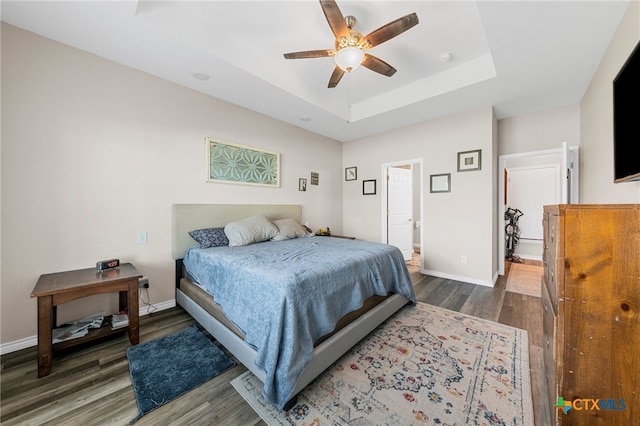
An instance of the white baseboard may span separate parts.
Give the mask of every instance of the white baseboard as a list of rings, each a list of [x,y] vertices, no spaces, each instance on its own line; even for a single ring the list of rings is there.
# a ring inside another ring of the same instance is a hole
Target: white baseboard
[[[26,338],[4,344],[0,345],[0,355],[4,355],[4,354],[16,351],[37,345],[37,336],[32,336]]]
[[[480,285],[488,287],[493,287],[497,278],[497,274],[494,278],[494,281],[480,280],[479,279],[462,276],[459,276],[432,270],[425,269],[421,269],[421,274],[427,275],[459,281],[474,284]]]
[[[157,311],[160,311],[172,308],[176,306],[176,299],[172,299],[167,301],[158,304],[148,305],[139,308],[139,316],[144,316]]]
[[[0,344],[0,355],[2,355],[24,349],[31,347],[37,346],[37,335],[36,335],[11,342]],[[139,309],[139,315],[144,316],[157,311],[160,311],[172,308],[176,306],[176,299],[171,300],[147,306],[147,304]]]

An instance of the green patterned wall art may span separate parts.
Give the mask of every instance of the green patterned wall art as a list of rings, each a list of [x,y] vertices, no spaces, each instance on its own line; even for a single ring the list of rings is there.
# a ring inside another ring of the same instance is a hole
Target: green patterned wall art
[[[207,182],[232,183],[276,187],[280,187],[280,154],[218,140],[213,138],[206,138],[207,176]]]

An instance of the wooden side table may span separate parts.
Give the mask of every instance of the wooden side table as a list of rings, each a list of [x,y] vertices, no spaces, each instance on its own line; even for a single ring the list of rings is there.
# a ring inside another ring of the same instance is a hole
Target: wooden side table
[[[113,334],[128,330],[130,343],[134,345],[139,343],[138,279],[143,276],[129,263],[121,264],[118,268],[102,271],[92,268],[41,275],[30,296],[38,298],[38,377],[47,376],[51,371],[53,351],[70,347]],[[70,301],[92,295],[119,291],[119,309],[127,311],[129,319],[128,327],[112,330],[110,324],[104,325],[98,329],[93,329],[85,336],[52,344],[52,329],[57,326],[57,306]]]

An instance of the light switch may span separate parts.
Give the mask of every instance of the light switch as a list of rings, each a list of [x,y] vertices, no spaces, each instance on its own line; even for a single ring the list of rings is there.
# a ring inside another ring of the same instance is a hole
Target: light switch
[[[147,244],[148,241],[147,236],[147,232],[138,232],[137,235],[137,243],[140,244]]]

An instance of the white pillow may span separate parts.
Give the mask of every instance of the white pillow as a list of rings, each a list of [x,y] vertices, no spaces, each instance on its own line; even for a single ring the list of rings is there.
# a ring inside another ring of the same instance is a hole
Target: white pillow
[[[229,223],[225,226],[224,231],[229,241],[229,246],[244,246],[272,239],[278,233],[278,228],[271,222],[262,213],[245,219]]]
[[[271,239],[275,241],[279,241],[291,239],[308,236],[310,232],[300,224],[296,221],[292,219],[282,219],[278,220],[274,220],[273,223],[278,227],[278,233]]]

